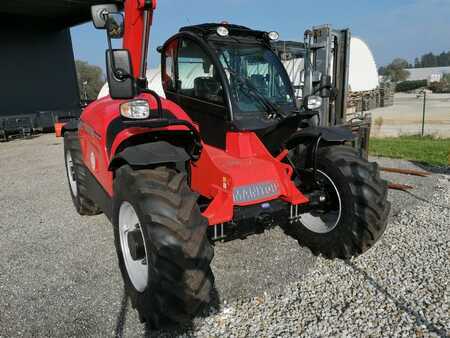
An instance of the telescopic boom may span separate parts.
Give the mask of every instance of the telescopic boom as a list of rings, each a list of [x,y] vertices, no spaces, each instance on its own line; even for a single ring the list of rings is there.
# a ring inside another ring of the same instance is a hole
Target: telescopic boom
[[[142,80],[146,80],[147,57],[149,44],[150,30],[153,19],[153,13],[157,5],[157,0],[125,0],[124,8],[125,16],[125,29],[123,43],[123,48],[129,50],[133,69],[133,76]]]

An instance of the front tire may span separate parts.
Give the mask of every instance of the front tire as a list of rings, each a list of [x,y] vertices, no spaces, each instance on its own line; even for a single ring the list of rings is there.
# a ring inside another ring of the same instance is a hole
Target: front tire
[[[207,220],[201,215],[197,202],[197,195],[191,191],[187,184],[186,175],[164,167],[153,169],[133,170],[130,166],[126,165],[117,170],[114,185],[114,227],[115,241],[119,264],[127,293],[131,300],[132,306],[137,309],[142,322],[146,322],[153,328],[159,328],[190,322],[200,310],[209,303],[213,284],[213,277],[210,267],[210,263],[213,257],[213,250],[207,238]]]
[[[303,214],[298,221],[285,226],[286,232],[298,241],[301,246],[308,247],[314,255],[321,255],[326,258],[333,259],[347,259],[364,253],[376,243],[385,231],[391,204],[387,200],[387,183],[380,178],[378,167],[376,163],[370,163],[362,159],[352,147],[339,145],[320,147],[317,156],[317,163],[318,177],[323,185],[328,185],[328,196],[333,202],[326,212],[320,211]],[[301,171],[305,169],[305,158],[297,158],[296,163],[297,168]],[[304,192],[300,186],[300,191]]]
[[[81,215],[87,215],[91,216],[100,214],[101,212],[100,208],[89,198],[88,193],[87,181],[88,169],[84,164],[82,158],[80,143],[76,132],[66,132],[64,135],[64,152],[66,172],[71,196],[74,205],[77,211]]]

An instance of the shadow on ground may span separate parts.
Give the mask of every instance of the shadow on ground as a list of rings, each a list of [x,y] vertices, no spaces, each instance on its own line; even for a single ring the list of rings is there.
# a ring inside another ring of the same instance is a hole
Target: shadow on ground
[[[150,325],[145,324],[144,333],[144,337],[172,337],[182,335],[191,332],[194,328],[194,319],[192,322],[184,324],[183,326],[176,326],[158,330],[153,329]],[[130,301],[124,289],[123,291],[121,305],[116,317],[116,324],[114,333],[114,337],[119,338],[125,337],[126,325],[128,315],[130,314],[129,311],[137,311],[130,306]],[[210,314],[218,311],[220,307],[220,299],[217,290],[214,288],[211,293],[211,301],[205,309],[199,314],[197,318],[207,318]]]

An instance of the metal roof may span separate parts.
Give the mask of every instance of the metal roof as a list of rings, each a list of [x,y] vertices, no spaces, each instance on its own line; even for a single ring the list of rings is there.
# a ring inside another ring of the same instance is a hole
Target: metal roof
[[[450,74],[450,66],[448,67],[435,67],[421,68],[417,68],[407,69],[407,70],[410,74],[408,78],[408,80],[412,81],[423,80],[430,80],[437,75],[439,77],[443,75],[444,74]]]

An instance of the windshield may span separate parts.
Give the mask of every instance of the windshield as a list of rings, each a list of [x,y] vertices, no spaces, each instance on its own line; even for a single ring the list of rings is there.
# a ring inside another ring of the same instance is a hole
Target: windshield
[[[295,109],[294,99],[292,93],[290,81],[281,63],[275,54],[269,49],[263,46],[229,45],[221,45],[217,44],[216,48],[220,61],[225,70],[230,87],[232,97],[238,109],[235,110],[235,118],[243,118],[253,116],[253,113],[272,113],[272,110],[285,111]]]

